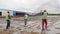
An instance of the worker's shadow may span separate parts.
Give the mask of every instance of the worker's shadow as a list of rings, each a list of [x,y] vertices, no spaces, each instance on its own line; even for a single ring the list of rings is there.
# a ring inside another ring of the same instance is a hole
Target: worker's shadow
[[[41,31],[41,34],[46,34],[46,31],[44,30],[45,31]]]

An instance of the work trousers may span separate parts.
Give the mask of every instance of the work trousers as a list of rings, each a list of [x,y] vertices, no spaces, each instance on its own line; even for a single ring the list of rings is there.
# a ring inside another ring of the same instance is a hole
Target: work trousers
[[[7,20],[7,24],[6,28],[7,30],[10,26],[10,20]]]
[[[46,30],[47,28],[47,19],[42,19],[42,30],[44,30],[44,26]]]
[[[27,19],[24,19],[25,25],[27,25]]]

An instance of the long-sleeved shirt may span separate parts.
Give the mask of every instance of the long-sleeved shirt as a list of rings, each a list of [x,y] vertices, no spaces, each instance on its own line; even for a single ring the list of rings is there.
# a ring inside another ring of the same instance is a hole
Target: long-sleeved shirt
[[[6,20],[10,20],[10,18],[11,18],[9,14],[7,12],[6,16]]]

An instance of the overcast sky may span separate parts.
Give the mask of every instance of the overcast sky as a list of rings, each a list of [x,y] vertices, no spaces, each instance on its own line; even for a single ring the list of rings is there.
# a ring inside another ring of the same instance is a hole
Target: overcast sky
[[[38,12],[42,9],[48,8],[46,9],[50,12],[48,13],[52,13],[52,10],[54,12],[55,10],[55,13],[58,9],[59,12],[57,13],[60,13],[60,9],[59,11],[60,5],[60,0],[0,0],[0,8],[4,9],[17,10],[27,12],[36,12],[34,11]]]
[[[33,11],[37,11],[37,8],[41,7],[41,4],[43,4],[49,1],[50,0],[0,0],[0,8],[7,9],[18,10],[22,10]]]

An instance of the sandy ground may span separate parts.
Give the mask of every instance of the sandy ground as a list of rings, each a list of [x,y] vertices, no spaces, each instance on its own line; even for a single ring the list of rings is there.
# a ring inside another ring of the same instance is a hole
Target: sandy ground
[[[0,18],[0,34],[60,34],[60,16],[48,16],[48,20],[47,18],[48,22],[48,30],[46,32],[46,30],[42,32],[41,29],[41,16],[33,16],[35,17],[31,16],[29,18],[26,26],[24,25],[24,21],[23,17],[17,18],[12,18],[11,21],[11,26],[7,31],[5,30],[6,26],[6,22],[4,18]]]

